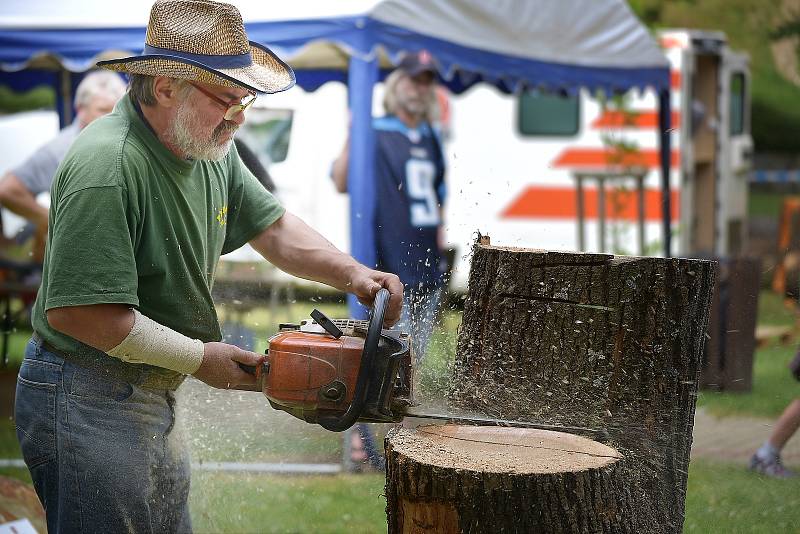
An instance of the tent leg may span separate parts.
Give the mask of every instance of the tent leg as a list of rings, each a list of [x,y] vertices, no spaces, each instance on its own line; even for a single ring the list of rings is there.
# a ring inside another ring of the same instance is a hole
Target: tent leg
[[[59,74],[59,84],[57,94],[57,101],[59,105],[59,113],[60,129],[68,126],[73,120],[73,111],[72,78],[72,73],[66,69],[62,69]]]
[[[377,253],[374,222],[374,214],[376,202],[376,191],[374,175],[375,165],[375,136],[372,127],[372,102],[373,86],[378,82],[378,68],[377,59],[367,61],[354,56],[350,60],[348,76],[348,86],[351,115],[350,145],[348,175],[348,191],[350,195],[350,243],[351,253],[356,260],[369,267],[374,267],[377,263]],[[348,295],[348,305],[351,318],[366,318],[366,310],[353,295]]]
[[[671,199],[670,178],[671,156],[671,98],[669,89],[664,89],[659,92],[659,129],[660,133],[659,140],[662,195],[663,234],[664,252],[664,257],[671,257]]]
[[[585,233],[584,197],[583,176],[579,174],[575,174],[576,184],[577,210],[578,249],[581,253],[586,251]]]

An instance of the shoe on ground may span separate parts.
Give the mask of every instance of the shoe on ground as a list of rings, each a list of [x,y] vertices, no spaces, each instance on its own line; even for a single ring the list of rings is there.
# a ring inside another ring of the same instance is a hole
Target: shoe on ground
[[[751,457],[749,469],[755,472],[769,477],[782,479],[795,477],[797,475],[794,472],[788,469],[783,465],[779,456],[768,460],[764,460],[756,454]]]

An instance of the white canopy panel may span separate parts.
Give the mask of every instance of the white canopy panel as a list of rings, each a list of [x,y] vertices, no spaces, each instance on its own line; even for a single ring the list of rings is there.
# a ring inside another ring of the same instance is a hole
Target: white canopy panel
[[[538,61],[595,67],[635,68],[640,67],[668,67],[667,60],[655,41],[623,0],[385,0],[372,9],[370,16],[385,23],[407,28],[416,32],[464,46]]]

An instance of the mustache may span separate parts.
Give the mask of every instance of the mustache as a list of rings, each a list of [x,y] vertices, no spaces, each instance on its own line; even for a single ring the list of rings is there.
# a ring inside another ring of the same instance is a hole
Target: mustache
[[[229,132],[234,133],[239,129],[239,125],[228,121],[224,121],[215,128],[212,135],[214,139],[217,139],[225,133]]]

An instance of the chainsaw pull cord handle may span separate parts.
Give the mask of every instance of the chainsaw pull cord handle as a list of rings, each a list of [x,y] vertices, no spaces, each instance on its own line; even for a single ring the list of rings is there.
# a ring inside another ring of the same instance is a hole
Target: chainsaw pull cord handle
[[[362,353],[361,363],[354,393],[353,400],[345,413],[340,416],[330,415],[319,416],[318,422],[325,430],[340,432],[349,428],[358,420],[365,406],[368,394],[369,385],[369,377],[373,375],[372,371],[382,332],[385,312],[388,305],[390,294],[387,289],[381,288],[374,297],[373,308]]]

